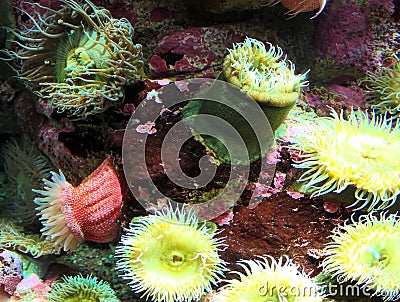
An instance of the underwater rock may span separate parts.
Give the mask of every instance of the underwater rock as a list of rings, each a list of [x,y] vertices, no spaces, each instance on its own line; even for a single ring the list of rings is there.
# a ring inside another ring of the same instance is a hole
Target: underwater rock
[[[349,87],[335,84],[328,84],[323,91],[308,91],[305,95],[307,103],[319,116],[326,116],[330,115],[331,109],[329,109],[334,107],[335,111],[345,110],[346,112],[350,112],[352,108],[365,108],[365,100],[366,92],[361,88],[357,86],[353,85]]]
[[[13,296],[15,298],[18,300],[28,301],[47,301],[46,297],[51,290],[51,286],[54,280],[48,279],[45,281],[41,280],[37,274],[33,273],[27,277],[21,280],[22,281],[18,284]]]
[[[232,47],[233,43],[241,42],[245,36],[229,26],[223,26],[221,27],[198,27],[176,32],[166,35],[160,39],[154,51],[154,55],[150,58],[150,68],[158,75],[164,75],[178,73],[194,73],[202,71],[207,71],[212,72],[212,67],[217,66],[222,66],[222,61],[227,52],[227,47]]]
[[[18,120],[18,124],[22,129],[23,133],[33,140],[38,148],[49,158],[56,167],[62,169],[71,182],[76,183],[81,179],[89,174],[101,161],[95,154],[100,148],[97,143],[98,133],[94,134],[95,130],[91,129],[91,134],[80,129],[67,118],[64,119],[60,122],[50,119],[39,113],[35,107],[34,100],[25,93],[15,100],[14,107]]]
[[[295,262],[304,268],[306,272],[318,272],[318,265],[309,258],[307,254],[309,249],[323,249],[324,244],[328,242],[326,238],[337,224],[343,222],[348,215],[344,210],[332,214],[325,211],[322,203],[311,203],[306,198],[294,199],[284,192],[281,192],[263,200],[259,205],[252,209],[245,207],[239,208],[235,213],[234,218],[230,225],[225,227],[222,235],[226,237],[227,250],[221,257],[231,265],[240,259],[251,259],[256,255],[261,255],[267,253],[275,257],[285,254],[294,259]]]
[[[161,22],[172,17],[173,16],[173,12],[171,12],[168,8],[164,7],[157,7],[153,9],[152,9],[150,13],[150,21],[153,22]]]
[[[220,14],[235,11],[235,12],[239,11],[243,11],[258,8],[266,5],[265,1],[261,0],[253,0],[249,1],[249,0],[245,1],[241,0],[234,0],[226,1],[228,0],[219,1],[207,0],[202,1],[192,1],[194,6],[198,7],[201,10],[211,13],[216,14]]]
[[[0,249],[0,286],[1,284],[0,292],[3,291],[8,294],[12,295],[22,278],[22,261],[19,256],[15,253],[4,249]]]
[[[369,0],[363,5],[356,4],[360,1],[351,0],[349,1],[331,1],[328,5],[327,13],[320,16],[317,21],[317,33],[315,39],[315,46],[320,56],[331,59],[335,64],[343,66],[353,66],[360,70],[369,70],[374,63],[373,59],[376,35],[373,29],[374,22],[389,19],[393,13],[394,6],[392,0]],[[379,16],[379,20],[370,16]]]

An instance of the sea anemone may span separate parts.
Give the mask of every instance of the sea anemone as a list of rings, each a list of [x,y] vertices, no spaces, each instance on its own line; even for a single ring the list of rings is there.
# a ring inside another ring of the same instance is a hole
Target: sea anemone
[[[322,300],[322,296],[319,288],[316,282],[307,275],[299,271],[297,266],[287,256],[283,256],[277,260],[268,255],[256,260],[242,260],[237,264],[241,266],[245,273],[237,272],[232,272],[239,276],[240,280],[234,279],[226,280],[227,284],[222,287],[218,293],[211,298],[211,302],[235,302],[239,301],[244,302],[287,301],[298,301],[304,302],[313,301],[318,302]]]
[[[55,302],[117,302],[121,301],[117,297],[114,291],[107,282],[101,280],[97,280],[97,278],[90,275],[86,277],[79,275],[74,277],[70,276],[68,277],[64,276],[61,282],[55,282],[50,293],[47,297],[48,301]]]
[[[9,180],[10,180],[9,186],[12,191],[12,196],[13,202],[11,206],[11,213],[13,217],[18,217],[21,224],[33,226],[37,221],[37,217],[35,214],[35,203],[33,202],[35,195],[32,191],[32,188],[40,185],[42,179],[49,176],[51,168],[49,162],[44,155],[39,152],[28,139],[24,138],[21,143],[16,140],[11,140],[5,143],[3,150],[3,154],[6,172]]]
[[[339,282],[354,281],[363,288],[374,291],[374,295],[381,296],[385,301],[392,300],[397,300],[400,296],[400,223],[399,216],[393,214],[387,215],[381,212],[380,217],[376,217],[373,212],[366,215],[362,215],[357,223],[352,217],[352,223],[340,226],[336,229],[331,237],[333,241],[327,245],[326,250],[328,256],[324,260],[322,264],[324,271],[333,276],[338,278]]]
[[[4,51],[21,64],[17,69],[18,78],[22,80],[41,98],[46,102],[48,107],[60,113],[65,111],[68,115],[84,119],[87,115],[104,111],[113,102],[120,100],[123,96],[123,86],[132,82],[139,77],[143,65],[141,45],[132,43],[134,29],[128,20],[124,18],[118,19],[113,18],[108,10],[97,7],[89,1],[85,0],[85,4],[81,5],[71,0],[59,0],[63,4],[61,9],[57,11],[43,6],[38,3],[28,3],[38,10],[45,10],[45,14],[33,16],[23,11],[33,23],[33,27],[20,30],[10,30],[16,37],[15,43],[20,47],[18,51]]]
[[[369,72],[367,73],[368,77],[363,82],[369,90],[368,101],[367,105],[379,114],[384,114],[388,113],[395,117],[400,117],[400,60],[398,56],[394,54],[392,64],[388,67],[381,67],[376,74]]]
[[[200,222],[193,212],[184,208],[173,210],[170,205],[167,209],[145,217],[139,217],[132,221],[126,234],[122,236],[120,244],[116,250],[116,255],[119,259],[117,263],[117,269],[124,273],[121,277],[130,281],[130,285],[135,292],[143,292],[142,296],[151,297],[152,301],[161,301],[166,302],[198,300],[206,292],[211,291],[211,286],[217,282],[222,274],[225,264],[220,258],[218,253],[224,246],[221,238],[215,238],[216,232],[210,228],[205,222]]]
[[[294,75],[295,67],[293,63],[286,59],[281,48],[273,46],[271,43],[267,43],[269,47],[267,51],[263,42],[251,38],[247,38],[243,43],[238,43],[233,45],[233,49],[229,49],[229,53],[225,58],[223,65],[223,75],[228,82],[238,87],[244,92],[257,101],[278,107],[282,107],[295,102],[299,98],[301,88],[307,86],[306,74]]]
[[[309,132],[299,133],[292,148],[300,151],[300,160],[296,161],[295,167],[308,170],[300,177],[299,182],[305,182],[304,189],[312,193],[311,197],[323,195],[331,192],[340,193],[349,187],[354,189],[355,201],[351,206],[355,209],[365,208],[369,211],[388,208],[394,204],[400,192],[400,133],[399,124],[380,116],[373,115],[369,118],[368,113],[360,110],[351,112],[347,120],[344,117],[343,110],[339,116],[333,109],[330,117],[321,117],[308,125]]]
[[[288,14],[292,17],[296,16],[299,13],[312,11],[318,9],[318,11],[311,19],[315,18],[316,17],[322,12],[325,7],[327,3],[327,0],[270,0],[268,4],[273,5],[280,3],[284,6],[289,9],[289,10]]]
[[[41,232],[57,245],[63,247],[64,251],[71,250],[75,250],[78,243],[86,240],[97,242],[108,242],[112,240],[116,237],[118,230],[118,226],[117,219],[119,218],[122,199],[121,189],[118,177],[112,164],[110,159],[106,158],[103,162],[94,172],[84,179],[80,185],[76,187],[67,182],[63,173],[59,170],[59,174],[52,172],[52,180],[43,180],[45,185],[44,190],[35,190],[33,191],[44,196],[35,198],[38,214],[43,225]]]
[[[273,131],[275,131],[285,119],[288,113],[300,96],[301,88],[309,85],[306,80],[307,73],[295,75],[295,65],[283,55],[283,50],[279,47],[268,43],[268,51],[264,42],[249,38],[242,43],[233,44],[233,49],[229,49],[229,53],[225,58],[223,65],[223,75],[226,81],[236,86],[253,99],[258,102],[268,119]]]
[[[235,44],[224,59],[222,71],[217,79],[207,91],[203,99],[191,101],[183,110],[184,118],[194,131],[195,139],[201,142],[206,148],[208,152],[220,162],[232,165],[245,165],[267,155],[274,143],[274,133],[281,125],[300,96],[301,88],[308,85],[306,78],[307,73],[295,75],[295,65],[287,59],[280,47],[250,38],[246,38],[244,42]],[[226,122],[236,132],[231,132],[224,126],[215,127],[215,123],[203,122],[205,120],[199,118],[199,122],[191,121],[190,116],[207,116],[220,118],[217,120]],[[238,137],[233,133],[239,133]],[[254,123],[259,123],[256,127]]]

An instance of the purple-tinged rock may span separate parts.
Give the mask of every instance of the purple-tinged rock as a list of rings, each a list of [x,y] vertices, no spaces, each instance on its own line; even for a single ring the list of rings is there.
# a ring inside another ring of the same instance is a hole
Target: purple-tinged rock
[[[374,64],[374,53],[377,35],[374,28],[376,20],[380,20],[384,22],[392,16],[394,12],[393,0],[371,0],[364,5],[358,5],[355,0],[349,0],[347,1],[331,1],[326,9],[325,13],[321,14],[318,19],[317,32],[315,39],[315,47],[321,57],[331,59],[336,64],[340,66],[352,66],[361,71],[371,70],[371,68]]]
[[[309,92],[306,93],[306,100],[308,105],[313,108],[316,113],[320,116],[329,116],[331,113],[331,108],[333,108],[337,113],[344,109],[348,114],[352,108],[358,108],[365,109],[365,99],[366,95],[365,91],[361,88],[355,85],[349,87],[335,84],[329,84],[325,86],[325,92],[321,93],[317,93]]]
[[[241,33],[229,27],[197,27],[168,34],[161,38],[156,47],[153,55],[150,61],[150,65],[153,71],[158,75],[163,75],[181,73],[195,73],[207,70],[215,66],[222,66],[222,61],[227,52],[227,48],[231,48],[232,44],[243,41],[244,37]]]
[[[12,295],[16,288],[18,284],[22,279],[22,262],[19,256],[15,253],[4,249],[0,249],[0,284],[4,292],[10,295]]]
[[[164,7],[157,7],[153,9],[152,9],[150,13],[150,21],[153,22],[161,22],[174,16],[174,13],[169,10],[168,8]]]

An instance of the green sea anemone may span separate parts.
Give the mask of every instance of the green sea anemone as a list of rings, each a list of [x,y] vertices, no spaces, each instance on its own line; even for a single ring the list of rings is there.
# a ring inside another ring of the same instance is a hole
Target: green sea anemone
[[[240,280],[235,279],[227,280],[228,283],[222,287],[220,291],[211,298],[211,302],[263,302],[267,301],[276,302],[286,301],[295,302],[295,301],[302,302],[321,301],[323,297],[320,293],[317,283],[307,275],[299,271],[297,266],[286,255],[277,260],[270,256],[265,256],[258,260],[243,260],[238,263],[246,273],[236,272],[232,272],[239,276]]]
[[[278,107],[282,107],[295,102],[299,98],[301,88],[307,86],[307,82],[305,80],[306,74],[302,74],[296,75],[294,64],[283,55],[283,51],[279,46],[275,47],[271,43],[267,43],[268,51],[264,43],[255,39],[247,38],[244,42],[235,44],[226,57],[223,64],[223,75],[228,82],[238,87],[254,99],[259,102],[273,105]]]
[[[280,47],[250,38],[246,38],[244,42],[235,44],[224,59],[223,69],[218,78],[203,95],[203,99],[191,101],[184,109],[184,117],[192,128],[196,138],[205,146],[208,152],[220,162],[232,165],[246,165],[265,156],[271,149],[274,142],[274,133],[285,120],[289,112],[300,96],[301,88],[308,85],[306,79],[307,73],[295,75],[295,65],[287,59]],[[222,126],[216,127],[214,122],[191,122],[188,117],[206,115],[219,118],[228,124],[234,132],[227,131],[226,127]],[[236,131],[241,140],[240,141],[235,137]],[[223,86],[222,82],[232,84]],[[246,149],[240,145],[243,141]]]
[[[392,64],[388,67],[381,67],[376,74],[369,72],[367,73],[368,77],[361,83],[364,83],[370,91],[369,92],[368,101],[367,105],[378,113],[383,114],[389,113],[391,115],[395,117],[400,117],[400,60],[398,55],[394,55]]]
[[[37,222],[38,222],[35,210],[36,204],[34,203],[35,193],[32,192],[32,188],[38,187],[41,183],[41,179],[49,177],[51,167],[46,157],[38,151],[28,139],[24,138],[21,143],[16,140],[11,140],[5,143],[3,150],[3,154],[5,165],[5,169],[10,182],[10,188],[12,192],[12,196],[13,202],[11,206],[11,214],[19,219],[22,224],[33,226]]]
[[[119,258],[116,269],[124,273],[121,277],[130,281],[130,285],[135,292],[142,293],[147,298],[151,297],[152,301],[161,301],[166,302],[198,300],[206,292],[211,291],[211,286],[217,282],[222,274],[225,264],[218,254],[224,247],[221,238],[215,238],[216,232],[207,226],[205,222],[200,223],[198,219],[192,211],[187,211],[183,208],[174,210],[170,207],[165,210],[149,216],[136,218],[132,221],[126,234],[122,236],[120,244],[116,250],[116,256]]]
[[[281,48],[268,43],[268,51],[265,43],[252,38],[247,38],[243,43],[234,44],[225,58],[223,65],[223,75],[226,80],[239,88],[259,103],[271,124],[271,128],[275,131],[283,121],[292,107],[300,96],[301,88],[309,85],[306,80],[307,73],[295,75],[295,67],[293,63],[286,59]]]
[[[123,86],[136,80],[140,75],[143,63],[141,45],[132,43],[134,29],[126,18],[117,19],[113,18],[108,10],[96,6],[87,0],[82,5],[70,0],[61,0],[61,9],[57,11],[43,6],[38,3],[29,3],[35,9],[46,10],[43,15],[32,16],[25,12],[33,24],[33,28],[25,28],[21,30],[10,30],[16,37],[15,44],[19,47],[19,51],[5,51],[22,66],[16,68],[18,78],[24,81],[40,98],[46,102],[48,107],[60,113],[65,111],[68,115],[84,119],[87,115],[104,111],[111,103],[120,100],[123,96]]]
[[[121,301],[117,297],[114,291],[107,282],[101,280],[97,280],[97,278],[90,275],[86,277],[79,275],[74,277],[70,276],[68,277],[64,276],[61,282],[55,282],[47,299],[52,302],[117,302]]]
[[[322,264],[325,271],[335,277],[336,276],[340,282],[354,281],[363,288],[372,290],[374,295],[381,296],[385,301],[392,300],[397,300],[400,296],[400,223],[399,216],[394,214],[386,215],[382,212],[378,218],[372,212],[367,215],[361,216],[357,222],[352,219],[352,223],[341,226],[335,230],[332,236],[332,242],[327,245],[326,250],[328,257],[324,259]]]
[[[296,141],[292,147],[300,151],[300,160],[296,161],[295,167],[308,170],[300,177],[299,182],[305,182],[304,189],[310,192],[312,197],[323,195],[331,192],[340,193],[349,188],[354,188],[355,201],[351,206],[358,206],[357,209],[365,208],[369,211],[388,208],[394,204],[400,192],[400,133],[399,124],[391,121],[382,116],[375,116],[369,117],[367,112],[357,111],[352,111],[347,120],[346,120],[342,111],[340,115],[332,110],[331,117],[320,117],[308,125],[309,131],[297,134]]]

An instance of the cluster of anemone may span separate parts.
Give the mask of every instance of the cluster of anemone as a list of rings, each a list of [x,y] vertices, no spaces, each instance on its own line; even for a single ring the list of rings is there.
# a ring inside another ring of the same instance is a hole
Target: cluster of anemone
[[[375,212],[370,214],[361,216],[357,222],[353,218],[351,223],[338,227],[331,236],[332,242],[327,245],[326,251],[328,255],[323,262],[324,271],[341,282],[353,281],[362,288],[374,295],[382,297],[386,301],[400,299],[400,223],[399,216],[394,214],[389,215],[382,213],[378,217]]]
[[[367,105],[379,114],[389,114],[395,117],[400,117],[400,60],[398,55],[394,55],[392,64],[388,67],[382,67],[376,74],[371,72],[367,73],[368,77],[363,82],[369,90],[368,102]]]
[[[243,260],[238,263],[244,272],[231,272],[238,275],[240,279],[236,279],[226,280],[227,284],[222,287],[211,299],[212,302],[235,302],[239,301],[244,302],[285,301],[291,301],[314,302],[321,301],[323,297],[318,284],[306,274],[299,271],[297,266],[286,255],[277,260],[269,255],[256,260]]]
[[[118,302],[120,301],[117,297],[114,291],[106,281],[99,280],[95,277],[90,275],[84,278],[81,274],[73,277],[72,276],[66,277],[64,276],[61,281],[58,281],[54,284],[50,293],[47,297],[48,301],[55,302],[66,302],[64,301],[73,302],[93,301],[106,302]]]
[[[225,263],[219,256],[219,252],[224,249],[223,239],[215,237],[217,235],[216,228],[211,228],[206,222],[200,222],[193,211],[177,207],[174,211],[170,205],[166,210],[160,211],[153,215],[137,218],[132,221],[116,250],[116,255],[119,259],[117,263],[117,270],[122,271],[121,278],[128,280],[133,292],[140,293],[153,301],[173,302],[178,301],[186,302],[199,300],[205,292],[210,292],[223,274]]]
[[[45,14],[33,16],[24,11],[34,26],[30,28],[24,28],[20,30],[11,30],[16,38],[15,43],[20,50],[7,52],[11,58],[18,62],[16,69],[19,79],[23,80],[46,104],[50,108],[77,118],[84,118],[90,114],[102,112],[111,104],[120,100],[124,96],[123,86],[137,80],[142,70],[142,50],[140,44],[134,44],[132,40],[134,29],[128,20],[124,18],[118,19],[113,18],[108,10],[96,6],[87,0],[82,5],[70,0],[61,0],[62,6],[60,10],[54,10],[36,3],[30,3],[34,10],[44,10]]]
[[[395,204],[400,192],[400,163],[398,159],[400,155],[400,133],[399,124],[383,116],[373,115],[369,118],[368,113],[360,110],[351,112],[346,120],[343,113],[339,114],[332,110],[331,116],[318,118],[310,124],[308,130],[298,136],[292,148],[300,151],[300,160],[296,161],[295,167],[307,170],[302,175],[298,181],[305,182],[304,187],[308,192],[312,192],[311,197],[332,193],[341,193],[348,188],[354,190],[354,197],[353,209],[381,210],[390,207]]]
[[[244,92],[257,101],[278,107],[282,107],[295,102],[299,97],[301,88],[307,86],[306,74],[295,74],[295,67],[293,63],[286,59],[281,48],[268,43],[268,51],[264,42],[249,38],[246,38],[245,42],[234,44],[226,57],[223,64],[223,75],[228,82],[238,87]]]

